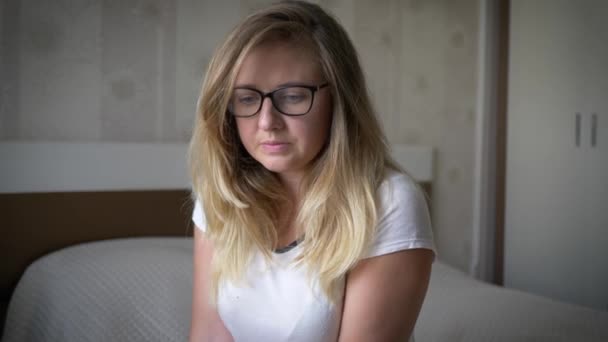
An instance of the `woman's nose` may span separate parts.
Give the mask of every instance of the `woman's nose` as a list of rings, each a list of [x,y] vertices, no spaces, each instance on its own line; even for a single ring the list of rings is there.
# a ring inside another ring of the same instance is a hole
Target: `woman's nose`
[[[271,98],[269,97],[263,99],[262,106],[259,113],[258,121],[258,125],[260,129],[265,130],[274,130],[282,128],[283,124],[283,119],[281,114],[274,108]]]

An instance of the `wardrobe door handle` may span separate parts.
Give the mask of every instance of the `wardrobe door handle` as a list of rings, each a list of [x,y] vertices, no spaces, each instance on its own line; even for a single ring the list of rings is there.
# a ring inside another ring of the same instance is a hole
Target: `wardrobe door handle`
[[[591,119],[591,146],[594,147],[596,146],[597,136],[597,114],[595,113],[593,113]]]
[[[576,147],[580,147],[580,139],[581,121],[581,114],[577,112],[576,114],[575,123],[575,141]]]

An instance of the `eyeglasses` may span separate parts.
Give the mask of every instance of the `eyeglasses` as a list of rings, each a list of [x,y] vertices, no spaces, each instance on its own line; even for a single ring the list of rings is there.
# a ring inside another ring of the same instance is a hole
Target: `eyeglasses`
[[[313,106],[315,92],[327,86],[328,82],[317,86],[299,85],[288,86],[282,87],[268,93],[264,93],[256,89],[243,87],[235,88],[228,107],[229,113],[236,117],[250,117],[255,115],[261,110],[264,99],[269,96],[275,109],[282,114],[289,116],[299,116],[307,114]]]

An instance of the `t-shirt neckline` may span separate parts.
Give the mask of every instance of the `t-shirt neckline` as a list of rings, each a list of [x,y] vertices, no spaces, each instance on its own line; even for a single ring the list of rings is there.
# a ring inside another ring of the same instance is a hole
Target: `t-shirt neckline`
[[[278,248],[276,248],[273,252],[277,254],[283,254],[291,250],[297,246],[298,246],[299,242],[299,240],[295,240],[286,246]]]

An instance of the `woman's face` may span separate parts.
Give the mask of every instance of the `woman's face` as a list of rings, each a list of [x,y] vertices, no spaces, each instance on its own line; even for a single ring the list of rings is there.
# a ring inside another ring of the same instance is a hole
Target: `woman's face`
[[[332,112],[331,97],[329,87],[325,87],[314,92],[312,106],[307,114],[299,116],[287,116],[278,111],[268,96],[263,99],[261,108],[258,113],[250,117],[236,117],[236,123],[239,136],[248,153],[267,169],[278,174],[283,179],[299,180],[311,162],[319,153],[328,138]],[[251,91],[241,88],[251,88],[267,93],[289,85],[319,86],[326,83],[319,66],[310,52],[290,44],[278,42],[269,42],[254,48],[246,57],[237,75],[234,94],[231,101],[233,108],[240,106],[241,110],[252,102]],[[275,94],[274,99],[283,103],[284,108],[297,108],[303,94],[294,89],[293,93],[286,90]]]

